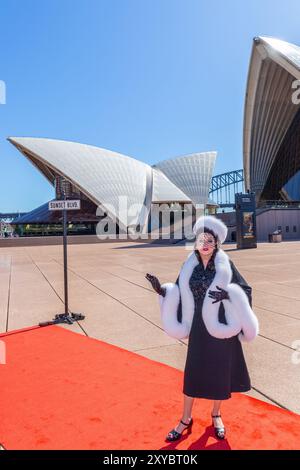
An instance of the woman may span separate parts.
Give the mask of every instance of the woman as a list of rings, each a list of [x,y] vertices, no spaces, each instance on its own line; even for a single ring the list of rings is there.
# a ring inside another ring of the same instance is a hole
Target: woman
[[[166,283],[162,285],[156,277],[147,273],[146,277],[159,295],[162,323],[167,334],[176,339],[189,338],[183,384],[184,404],[182,418],[176,428],[169,432],[166,439],[172,441],[179,439],[185,429],[191,428],[193,421],[191,414],[195,397],[213,400],[212,413],[212,423],[215,429],[215,434],[218,439],[224,439],[226,431],[220,415],[221,401],[231,398],[231,392],[245,392],[252,388],[240,341],[251,341],[258,335],[258,321],[251,307],[251,288],[239,273],[234,264],[220,247],[227,237],[227,227],[221,220],[211,216],[202,216],[196,221],[193,230],[196,237],[194,249],[182,266],[176,283]]]

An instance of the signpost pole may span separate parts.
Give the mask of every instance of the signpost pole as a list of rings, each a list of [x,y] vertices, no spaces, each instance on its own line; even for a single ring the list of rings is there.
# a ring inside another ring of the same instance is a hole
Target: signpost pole
[[[68,310],[69,312],[68,305],[68,281],[67,260],[67,210],[65,207],[62,212],[63,212],[63,251],[64,271],[64,295],[65,311],[65,315],[68,315]],[[66,198],[63,199],[66,200]]]
[[[53,320],[39,323],[39,326],[46,326],[54,324],[61,323],[73,324],[75,321],[84,320],[85,316],[80,313],[73,313],[69,314],[68,299],[68,274],[67,251],[67,210],[80,210],[80,200],[67,200],[67,195],[65,190],[63,190],[64,200],[50,201],[49,204],[49,210],[62,210],[63,236],[63,253],[64,275],[64,314],[57,314]]]

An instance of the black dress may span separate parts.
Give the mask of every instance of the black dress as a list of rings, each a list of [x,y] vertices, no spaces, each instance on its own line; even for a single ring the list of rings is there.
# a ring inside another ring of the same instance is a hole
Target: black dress
[[[250,379],[244,357],[241,343],[237,335],[227,339],[219,339],[210,335],[207,330],[202,317],[202,308],[205,294],[215,275],[214,255],[209,261],[205,269],[198,251],[194,250],[199,262],[195,267],[189,281],[190,287],[194,297],[195,309],[188,342],[188,347],[184,374],[183,393],[191,397],[195,397],[216,400],[224,400],[231,397],[231,392],[244,392],[251,389]],[[247,294],[251,306],[251,288],[240,274],[230,259],[233,276],[231,281],[241,286]],[[219,322],[226,324],[224,305],[220,301],[219,314]],[[177,313],[178,321],[182,319],[181,303],[180,301]],[[178,285],[179,275],[176,282]]]

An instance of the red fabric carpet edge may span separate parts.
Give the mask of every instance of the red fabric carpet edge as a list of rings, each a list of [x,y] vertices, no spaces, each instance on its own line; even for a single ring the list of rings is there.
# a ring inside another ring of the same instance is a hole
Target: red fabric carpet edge
[[[196,400],[193,410],[194,424],[191,434],[184,432],[182,439],[174,443],[165,442],[166,433],[177,424],[182,412],[182,372],[171,367],[110,344],[81,335],[56,326],[15,331],[0,336],[6,344],[7,365],[0,365],[1,388],[0,441],[6,449],[104,449],[108,450],[125,449],[179,450],[218,449],[300,449],[300,416],[243,394],[233,394],[231,399],[223,402],[222,414],[228,437],[225,441],[216,441],[210,421],[211,402],[207,400]]]

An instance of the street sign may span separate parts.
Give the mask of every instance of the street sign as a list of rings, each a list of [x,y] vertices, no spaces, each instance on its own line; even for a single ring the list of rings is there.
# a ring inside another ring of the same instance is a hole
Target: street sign
[[[50,201],[48,204],[48,209],[51,210],[79,210],[80,208],[80,200],[53,200],[55,201]]]
[[[64,300],[65,312],[62,314],[56,314],[54,320],[50,321],[44,322],[39,323],[39,326],[46,326],[58,323],[62,323],[73,324],[75,321],[84,320],[85,316],[80,313],[73,313],[69,314],[68,297],[68,278],[67,255],[67,210],[76,210],[80,209],[80,200],[69,200],[66,199],[62,200],[56,200],[48,202],[48,210],[61,210],[63,217],[63,254],[64,276]]]

